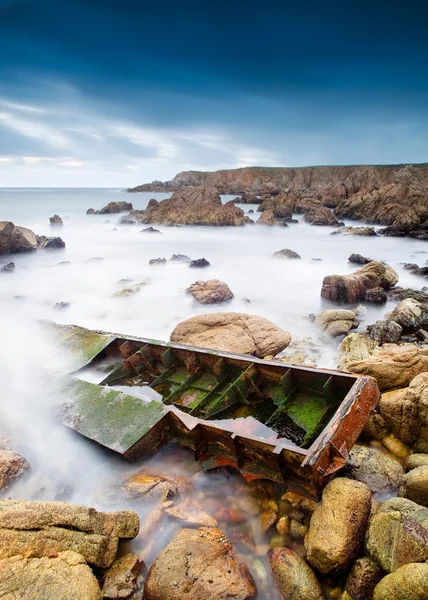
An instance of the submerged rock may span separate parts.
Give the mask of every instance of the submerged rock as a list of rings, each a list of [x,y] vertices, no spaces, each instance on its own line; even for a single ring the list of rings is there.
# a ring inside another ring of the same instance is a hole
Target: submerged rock
[[[292,250],[287,248],[288,249],[283,249],[278,251],[274,253],[273,257],[278,258],[296,259],[300,259],[301,257],[299,254]]]
[[[256,356],[260,358],[269,355],[274,355],[288,346],[291,340],[290,334],[275,325],[270,321],[262,317],[240,313],[228,313],[221,312],[198,315],[182,322],[175,328],[170,337],[170,341],[200,347]]]
[[[188,292],[192,294],[193,298],[198,302],[204,304],[220,303],[232,299],[234,296],[228,285],[224,282],[214,279],[215,280],[201,281],[197,281],[188,288]]]
[[[145,228],[139,232],[146,233],[163,233],[160,230],[156,229],[151,226],[146,228]]]
[[[169,516],[190,526],[205,527],[217,527],[217,523],[216,519],[203,510],[202,506],[197,501],[187,498],[180,503],[180,504],[166,509],[165,511]]]
[[[11,263],[8,263],[2,267],[1,266],[0,272],[11,273],[15,271],[15,263],[13,262],[9,262]]]
[[[63,225],[63,221],[61,217],[55,214],[54,216],[49,218],[50,224],[53,225],[57,226],[61,226]]]
[[[26,459],[16,452],[0,447],[0,491],[4,490],[12,483],[30,469],[30,464]]]
[[[352,329],[358,327],[359,323],[355,313],[350,310],[337,310],[333,309],[331,310],[326,310],[318,314],[315,319],[315,325],[320,329],[329,335],[336,337],[347,333]]]
[[[324,596],[320,585],[314,573],[307,563],[295,552],[287,548],[276,548],[269,551],[269,560],[276,586],[282,600],[323,600]]]
[[[204,527],[196,530],[190,529],[182,529],[159,555],[153,564],[148,574],[145,586],[145,600],[206,600],[211,597],[220,600],[251,600],[256,598],[257,590],[253,579],[246,566],[236,558],[233,547],[221,531],[215,528],[208,528]]]
[[[418,564],[416,563],[403,566],[385,577],[379,582],[374,591],[373,600],[427,600],[428,564]]]
[[[398,281],[398,275],[392,268],[382,263],[376,261],[372,261],[352,274],[348,275],[330,275],[325,277],[322,285],[321,296],[325,299],[340,303],[354,303],[365,299],[366,291],[378,287],[387,290],[394,286]]]
[[[402,482],[404,474],[404,470],[400,462],[393,457],[377,448],[363,446],[359,444],[355,444],[349,454],[349,459],[345,469],[346,474],[351,478],[364,483],[368,486],[372,493],[378,495],[395,494]]]

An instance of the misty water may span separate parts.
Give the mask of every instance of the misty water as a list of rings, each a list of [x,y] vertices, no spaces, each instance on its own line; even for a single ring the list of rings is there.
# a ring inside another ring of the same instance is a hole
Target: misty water
[[[31,473],[3,495],[31,499],[64,499],[110,510],[129,506],[138,510],[143,522],[151,507],[131,499],[118,501],[106,490],[119,488],[130,475],[141,469],[142,465],[127,465],[124,460],[79,437],[56,422],[55,412],[59,404],[71,400],[62,396],[58,385],[62,376],[72,369],[71,357],[60,351],[41,324],[43,320],[79,325],[94,329],[166,340],[179,322],[194,315],[218,310],[253,313],[267,318],[291,333],[293,340],[309,336],[322,348],[317,366],[335,368],[337,364],[336,344],[318,332],[307,317],[330,306],[320,298],[321,283],[326,274],[352,272],[357,267],[348,263],[347,257],[354,252],[389,263],[400,275],[399,286],[419,288],[426,282],[403,269],[402,263],[426,264],[426,242],[406,238],[330,235],[334,228],[308,226],[299,215],[299,222],[286,228],[249,225],[242,227],[157,227],[162,233],[142,233],[143,225],[117,225],[118,215],[85,215],[88,208],[98,209],[112,201],[126,199],[142,210],[151,198],[164,199],[168,194],[126,194],[118,190],[84,189],[1,189],[0,194],[0,218],[28,227],[40,235],[60,235],[67,244],[64,250],[40,250],[34,253],[0,257],[0,267],[13,260],[17,268],[14,273],[0,273],[0,329],[2,337],[0,364],[1,395],[0,412],[0,435],[7,435],[13,448],[24,455],[32,465]],[[197,479],[190,495],[201,503],[208,512],[218,512],[219,507],[237,509],[237,498],[245,498],[246,492],[239,476],[209,484],[202,478]],[[226,524],[218,517],[219,523],[245,556],[254,576],[258,570],[267,579],[264,557],[266,540],[250,518],[245,524]],[[192,479],[199,469],[191,453],[172,446],[147,463],[152,472]],[[224,306],[198,305],[185,290],[197,279],[220,279],[228,284],[236,297]],[[178,525],[163,523],[133,544],[149,564],[177,530]],[[151,267],[148,260],[179,253],[195,259],[205,257],[212,265],[204,269],[190,269],[187,264],[169,262]],[[362,325],[371,323],[394,306],[389,303],[383,307],[369,306]],[[273,252],[288,247],[301,255],[301,260],[284,260],[272,258]],[[127,297],[114,295],[122,288],[134,284],[140,285],[140,292]],[[63,217],[64,227],[52,228],[48,218],[55,213]],[[257,206],[241,205],[244,211],[255,210],[249,217],[258,218]],[[87,373],[85,379],[96,381],[98,374]],[[59,302],[71,303],[67,308],[54,307]],[[291,540],[290,546],[299,550],[299,545]],[[267,591],[259,597],[274,598]]]

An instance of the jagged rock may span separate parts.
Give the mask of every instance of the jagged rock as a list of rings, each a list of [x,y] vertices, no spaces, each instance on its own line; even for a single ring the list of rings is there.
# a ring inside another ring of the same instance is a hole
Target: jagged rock
[[[42,249],[61,249],[65,248],[65,242],[59,237],[36,236],[37,238],[38,247]]]
[[[370,263],[368,262],[372,262],[372,259],[365,257],[360,254],[356,253],[354,253],[349,256],[348,261],[348,262],[356,264],[364,265]]]
[[[143,585],[144,579],[145,566],[144,562],[140,562],[134,554],[130,553],[116,559],[112,565],[105,574],[103,582],[102,593],[102,597],[109,600],[114,600],[122,598],[133,600],[137,600],[134,593],[140,591]]]
[[[314,573],[305,560],[292,550],[287,548],[275,548],[270,550],[269,555],[269,560],[273,575],[276,587],[280,595],[282,600],[324,600],[322,589]]]
[[[424,465],[413,469],[404,476],[399,492],[399,496],[409,499],[423,506],[428,507],[428,465]]]
[[[339,346],[339,370],[347,370],[349,364],[356,362],[364,361],[372,356],[378,348],[376,342],[364,335],[359,333],[349,333],[343,340]]]
[[[151,226],[146,228],[145,228],[140,232],[147,233],[163,233],[160,230],[156,229]]]
[[[191,260],[189,264],[189,267],[192,268],[204,268],[210,266],[210,262],[204,258],[198,258],[200,259]]]
[[[20,556],[14,556],[0,561],[0,597],[9,600],[57,600],[61,599],[96,600],[101,600],[102,595],[96,578],[82,556],[72,551],[65,551],[48,557],[36,558],[31,558]]]
[[[405,565],[382,579],[377,585],[374,591],[373,600],[427,600],[427,594],[428,564],[421,564],[415,563]]]
[[[296,259],[300,259],[301,257],[299,254],[292,250],[287,248],[288,249],[283,249],[278,251],[274,253],[273,257],[278,258]]]
[[[98,211],[96,212],[99,214],[114,214],[122,212],[131,211],[133,210],[133,204],[125,201],[121,201],[117,202],[114,201],[109,203]]]
[[[374,323],[375,324],[367,326],[367,330],[371,338],[381,345],[385,343],[395,343],[399,341],[403,332],[403,328],[396,322],[392,320],[391,321],[387,320],[383,321],[379,320]]]
[[[410,455],[406,457],[405,462],[405,466],[407,472],[418,467],[428,465],[428,453],[416,453]]]
[[[412,344],[403,344],[399,346],[392,344],[385,344],[377,353],[365,359],[348,363],[347,370],[355,374],[368,375],[376,378],[379,388],[383,391],[407,386],[415,376],[428,370],[428,348],[420,348]]]
[[[287,223],[292,221],[292,213],[289,206],[282,203],[279,198],[275,199],[271,199],[271,208],[264,208],[261,216],[257,222],[259,224],[270,225],[287,226]]]
[[[166,264],[166,258],[155,258],[149,260],[149,265],[157,265]]]
[[[185,189],[174,193],[169,199],[163,200],[156,204],[148,205],[140,222],[147,223],[202,225],[239,226],[251,221],[245,216],[244,211],[230,202],[223,205],[219,193],[215,187],[202,185],[197,187]]]
[[[357,327],[359,323],[355,313],[350,310],[326,310],[318,314],[315,319],[315,325],[329,335],[336,337],[347,333],[352,329]]]
[[[414,333],[419,329],[428,327],[428,304],[424,305],[414,299],[408,298],[401,301],[395,308],[395,309],[386,316],[390,321],[394,321],[400,325],[405,333]]]
[[[380,566],[369,557],[365,556],[356,560],[346,580],[345,589],[350,596],[352,600],[371,600],[373,597],[373,591],[377,584],[382,578],[384,573]]]
[[[63,221],[61,217],[55,214],[54,216],[49,218],[50,224],[53,225],[57,226],[61,226],[63,225]]]
[[[203,528],[197,529],[182,529],[159,555],[153,564],[148,574],[144,591],[146,600],[206,600],[211,597],[220,600],[251,600],[256,598],[257,592],[255,584],[246,566],[236,559],[234,549],[222,532],[215,528]]]
[[[402,481],[404,474],[404,470],[400,462],[390,455],[376,448],[363,446],[359,444],[355,444],[349,454],[349,459],[344,472],[351,478],[366,484],[372,493],[379,496],[396,493]]]
[[[384,290],[380,287],[376,287],[365,291],[365,301],[370,303],[379,304],[383,304],[387,302],[388,298]]]
[[[0,447],[0,491],[5,489],[14,481],[30,469],[30,465],[26,459],[16,452]]]
[[[362,545],[371,507],[371,492],[365,484],[345,478],[335,478],[324,489],[321,501],[312,515],[308,534],[305,539],[306,556],[309,563],[324,574],[347,568],[356,557]]]
[[[14,272],[15,268],[15,263],[13,262],[9,262],[11,263],[8,263],[2,267],[1,266],[0,272],[10,273]]]
[[[7,558],[19,554],[29,557],[40,557],[67,550],[72,550],[81,554],[88,563],[103,567],[109,567],[115,558],[120,538],[133,538],[138,534],[139,526],[138,515],[131,511],[122,511],[114,513],[99,512],[92,508],[60,502],[40,502],[0,499],[0,558]]]
[[[0,255],[5,254],[33,251],[37,249],[37,239],[35,234],[30,229],[14,225],[12,222],[2,221],[4,222],[0,222]]]
[[[193,298],[198,302],[204,304],[220,303],[229,300],[233,298],[233,294],[227,284],[221,281],[214,279],[215,280],[201,281],[197,281],[188,288],[188,292],[192,294]]]
[[[181,254],[173,254],[169,260],[173,262],[187,262],[187,263],[191,262],[191,260],[187,255]]]
[[[355,272],[349,275],[330,275],[325,277],[322,285],[321,296],[325,299],[340,303],[353,303],[365,299],[366,291],[378,287],[388,290],[398,282],[398,275],[392,268],[382,263],[376,261],[372,261]]]
[[[312,225],[325,226],[334,226],[339,227],[340,223],[333,212],[327,207],[320,206],[315,210],[308,212],[304,215],[304,221]]]
[[[243,354],[247,354],[259,357],[276,354],[288,346],[291,340],[291,336],[268,320],[262,317],[240,313],[226,313],[221,312],[198,315],[186,320],[177,325],[169,338],[173,342]]]
[[[372,558],[387,572],[391,572],[408,563],[428,561],[428,510],[409,500],[401,498],[392,498],[381,505],[377,513],[372,516],[367,533],[366,546]]]

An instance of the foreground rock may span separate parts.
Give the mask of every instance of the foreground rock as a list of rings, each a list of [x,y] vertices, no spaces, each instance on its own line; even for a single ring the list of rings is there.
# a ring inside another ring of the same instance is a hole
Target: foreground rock
[[[305,539],[305,545],[308,562],[324,574],[346,569],[357,555],[362,545],[371,507],[371,492],[365,484],[345,478],[336,478],[325,487],[320,504],[316,508],[311,518],[309,532]]]
[[[137,600],[136,596],[131,596],[140,590],[144,581],[144,576],[145,566],[144,562],[140,562],[134,554],[129,553],[115,560],[112,565],[106,573],[104,577],[102,591],[102,597],[109,600],[115,600],[121,598],[129,598],[129,600]]]
[[[244,212],[231,201],[223,205],[219,194],[216,188],[209,186],[202,185],[176,192],[168,199],[149,205],[142,216],[141,222],[149,224],[155,223],[164,224],[209,225],[226,226],[239,226],[252,221],[245,216]]]
[[[295,552],[287,548],[274,548],[269,553],[269,560],[277,589],[281,596],[281,600],[323,600],[324,596],[320,585],[314,573],[307,563]]]
[[[384,573],[380,566],[369,557],[365,556],[356,560],[350,572],[346,581],[345,589],[352,599],[353,600],[369,600],[373,598],[373,591],[377,584],[381,579]]]
[[[50,224],[52,225],[59,226],[63,226],[63,222],[62,218],[58,215],[55,214],[54,216],[49,218]]]
[[[14,451],[0,448],[0,491],[4,490],[14,481],[30,469],[30,465],[26,459]]]
[[[403,332],[402,327],[398,323],[394,321],[382,320],[378,320],[373,324],[368,326],[367,329],[369,336],[379,344],[382,345],[386,343],[397,343],[400,339]]]
[[[395,309],[386,316],[389,321],[393,321],[399,324],[404,333],[414,333],[421,328],[425,330],[428,326],[428,305],[411,298],[408,298],[401,301],[395,308]]]
[[[379,287],[385,290],[392,288],[398,281],[398,275],[392,268],[382,263],[376,261],[372,261],[360,269],[350,275],[330,275],[325,277],[322,285],[321,296],[326,299],[339,303],[353,303],[366,299],[366,291]]]
[[[233,547],[221,531],[215,528],[204,528],[197,529],[182,529],[159,555],[149,571],[144,590],[146,600],[205,600],[212,598],[218,600],[250,600],[256,597],[257,593],[255,584],[246,566],[236,559]]]
[[[38,245],[36,236],[33,231],[27,228],[14,225],[12,222],[2,221],[4,222],[0,222],[0,255],[5,254],[27,252],[36,250]]]
[[[353,363],[367,360],[369,358],[378,350],[376,342],[364,335],[359,333],[350,333],[344,338],[339,346],[339,370],[348,370],[348,366]]]
[[[428,564],[408,564],[383,578],[375,588],[373,596],[373,600],[427,600]]]
[[[40,557],[67,550],[72,550],[81,554],[88,563],[101,567],[109,567],[115,559],[120,538],[133,538],[138,534],[139,526],[138,515],[130,510],[113,513],[98,512],[92,508],[60,502],[40,502],[0,499],[0,558],[7,558],[20,554],[29,557]]]
[[[315,319],[315,325],[320,329],[329,335],[335,337],[346,334],[352,329],[358,327],[359,323],[355,313],[350,310],[336,310],[326,310],[318,314]]]
[[[102,595],[96,578],[82,556],[72,551],[65,551],[50,557],[32,558],[16,556],[6,559],[0,560],[0,597],[9,600],[57,600],[61,599],[68,600],[101,600]]]
[[[349,454],[349,459],[345,469],[347,475],[351,478],[366,484],[373,494],[380,496],[396,494],[404,475],[404,470],[400,462],[390,455],[377,448],[366,447],[359,444],[355,444]]]
[[[276,326],[270,321],[262,317],[240,313],[224,313],[220,312],[195,316],[182,322],[175,328],[170,337],[172,342],[242,354],[254,355],[260,358],[276,354],[288,346],[291,340],[290,334]]]
[[[224,282],[214,279],[215,280],[201,281],[197,281],[188,288],[188,292],[192,294],[193,298],[198,302],[202,304],[209,304],[225,302],[233,298],[233,294],[228,285]]]

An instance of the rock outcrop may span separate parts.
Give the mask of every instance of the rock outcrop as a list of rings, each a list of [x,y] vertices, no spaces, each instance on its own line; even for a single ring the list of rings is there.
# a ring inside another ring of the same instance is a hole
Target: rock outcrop
[[[252,221],[232,201],[222,205],[220,195],[215,187],[202,185],[194,188],[189,188],[176,192],[169,198],[148,206],[140,219],[141,223],[151,224],[155,223],[163,224],[207,225],[224,226],[239,226]]]
[[[224,302],[233,299],[233,294],[228,285],[224,282],[214,279],[215,280],[201,281],[197,281],[188,288],[188,292],[192,294],[193,298],[198,302],[202,304],[211,304]]]
[[[114,201],[109,203],[98,211],[96,211],[96,214],[116,214],[121,212],[132,211],[133,207],[132,203],[124,201],[118,201],[116,202]]]
[[[153,564],[148,574],[145,586],[144,595],[146,600],[206,600],[211,597],[220,600],[251,600],[256,598],[257,592],[255,584],[246,566],[237,559],[232,545],[218,528],[204,528],[197,529],[182,529],[159,555]]]
[[[326,299],[338,303],[354,303],[366,299],[366,291],[379,287],[385,290],[392,288],[398,281],[398,275],[392,268],[380,262],[372,261],[350,275],[329,275],[324,278],[321,291],[321,296]]]
[[[188,319],[177,325],[169,338],[172,342],[242,354],[252,355],[261,358],[270,355],[275,355],[289,345],[291,338],[289,334],[265,318],[254,315],[250,315],[243,313],[226,313],[221,312],[198,315]]]

